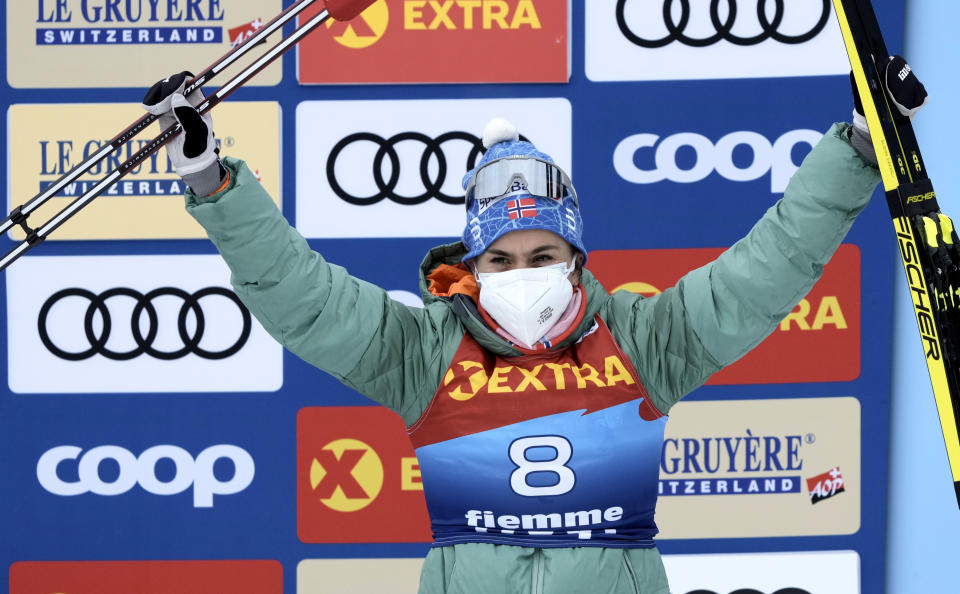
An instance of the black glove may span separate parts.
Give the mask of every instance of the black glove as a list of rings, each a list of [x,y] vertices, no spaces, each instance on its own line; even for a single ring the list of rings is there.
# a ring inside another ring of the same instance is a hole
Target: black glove
[[[884,71],[884,82],[891,100],[901,114],[911,118],[929,101],[929,97],[923,85],[917,78],[903,57],[899,56],[891,56]],[[853,118],[850,139],[851,143],[863,157],[875,165],[877,161],[860,97],[852,71],[850,77],[853,92],[854,104]]]
[[[145,94],[142,103],[144,109],[157,116],[162,130],[179,122],[183,132],[166,145],[168,155],[177,172],[198,196],[205,196],[214,192],[226,177],[226,171],[220,162],[213,132],[212,118],[209,112],[201,116],[195,107],[203,102],[204,96],[199,88],[185,98],[183,94],[187,80],[194,78],[190,72],[185,71],[170,76],[154,84]]]

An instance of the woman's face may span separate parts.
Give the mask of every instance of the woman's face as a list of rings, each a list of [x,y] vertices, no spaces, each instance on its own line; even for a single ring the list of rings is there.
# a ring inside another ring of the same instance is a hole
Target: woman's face
[[[483,273],[501,272],[518,268],[533,268],[562,263],[568,263],[577,255],[577,271],[570,275],[571,284],[577,285],[579,281],[579,266],[581,258],[576,250],[565,240],[555,233],[541,229],[511,231],[502,236],[489,246],[475,261],[478,272]]]

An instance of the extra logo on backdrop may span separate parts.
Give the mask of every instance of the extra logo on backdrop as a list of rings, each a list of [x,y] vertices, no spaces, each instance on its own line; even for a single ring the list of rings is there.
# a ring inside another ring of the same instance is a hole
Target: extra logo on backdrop
[[[148,88],[151,84],[176,70],[187,68],[198,72],[229,51],[232,45],[248,37],[282,10],[282,0],[25,0],[6,3],[7,80],[12,87],[24,88],[122,87]],[[282,79],[279,61],[252,79],[250,85],[275,85]],[[228,79],[263,53],[252,51],[252,57],[240,59],[231,68],[237,69],[219,74]]]
[[[312,131],[297,136],[297,229],[309,238],[388,237],[459,237],[464,230],[465,216],[462,176],[476,164],[484,150],[479,137],[491,117],[505,117],[517,126],[520,134],[550,156],[572,176],[571,105],[565,98],[531,99],[376,101],[308,101],[297,105],[297,129]]]
[[[663,555],[663,561],[672,591],[677,594],[857,594],[861,592],[860,559],[857,551],[804,551],[783,553],[702,554],[680,555]]]
[[[843,243],[827,265],[821,278],[790,314],[785,317],[770,336],[741,359],[711,377],[707,384],[739,384],[847,381],[855,380],[860,375],[860,318],[861,300],[859,247]],[[625,290],[651,297],[674,285],[684,274],[717,258],[724,251],[719,248],[632,250],[599,250],[590,252],[590,269],[609,292]]]
[[[24,203],[104,146],[111,138],[144,113],[138,105],[132,104],[24,104],[11,106],[8,113],[8,177],[10,185],[8,208]],[[51,235],[50,239],[129,239],[206,238],[206,233],[184,210],[184,184],[167,158],[166,149],[161,149],[112,186]],[[215,128],[222,155],[244,159],[279,206],[280,202],[280,107],[276,102],[226,102],[217,107],[214,114]],[[87,191],[161,132],[155,123],[126,145],[116,150],[30,215],[29,223],[35,228]],[[23,232],[17,227],[13,237],[23,239]]]
[[[569,0],[378,0],[350,22],[328,21],[326,28],[305,38],[298,46],[298,71],[301,84],[351,83],[369,83],[568,82],[570,46]],[[302,22],[320,10],[319,6],[301,18]]]
[[[11,391],[19,393],[68,393],[274,391],[282,385],[282,348],[252,317],[229,287],[229,269],[218,256],[81,256],[25,257],[7,272],[8,378]]]
[[[108,592],[135,592],[139,594],[169,594],[175,592],[189,592],[193,594],[218,594],[224,592],[235,594],[283,594],[283,567],[278,561],[266,560],[219,560],[215,561],[95,561],[73,562],[14,562],[10,568],[10,594],[102,594]]]
[[[840,31],[830,0],[657,0],[592,0],[586,4],[585,45],[585,68],[588,78],[597,81],[744,78],[848,74],[849,66]]]
[[[738,538],[854,534],[860,528],[861,484],[861,413],[859,400],[851,397],[683,402],[671,409],[662,449],[657,520],[661,539],[714,538]]]
[[[401,419],[394,413],[382,407],[311,407],[300,409],[297,421],[297,467],[298,533],[301,541],[309,543],[366,542],[428,542],[432,540],[418,463]]]

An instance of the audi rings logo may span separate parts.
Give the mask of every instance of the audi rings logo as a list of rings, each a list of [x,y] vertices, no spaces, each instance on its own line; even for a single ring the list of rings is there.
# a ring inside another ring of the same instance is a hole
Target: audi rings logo
[[[792,587],[787,587],[772,592],[769,594],[811,594],[808,590]],[[732,591],[728,594],[767,594],[766,592],[751,588],[741,588]],[[685,594],[722,594],[713,590],[697,589],[697,590],[690,591]]]
[[[114,288],[98,294],[82,288],[66,288],[51,295],[40,308],[37,322],[40,339],[44,346],[57,357],[71,361],[85,360],[98,354],[110,359],[120,361],[132,359],[144,354],[163,360],[173,360],[192,354],[211,360],[224,359],[237,353],[246,344],[251,332],[251,315],[233,292],[221,287],[208,287],[192,293],[173,287],[163,287],[144,293],[128,288]],[[207,327],[201,300],[210,296],[222,296],[234,303],[243,321],[239,335],[233,343],[220,350],[204,349],[200,344]],[[48,322],[51,312],[58,303],[67,298],[81,298],[89,302],[83,318],[83,328],[88,348],[71,351],[57,345],[51,337]],[[108,302],[117,297],[131,298],[135,301],[129,321],[131,333],[136,346],[128,350],[112,350],[107,344],[115,325]],[[159,316],[155,302],[160,297],[172,297],[182,301],[177,315],[176,330],[183,347],[172,350],[162,350],[154,346],[160,330]]]
[[[704,47],[723,41],[742,46],[757,45],[769,39],[785,44],[800,44],[811,40],[825,29],[831,14],[830,0],[822,0],[820,16],[809,29],[799,32],[783,28],[785,17],[787,0],[709,0],[709,19],[713,30],[711,34],[700,36],[688,32],[693,11],[690,0],[662,0],[662,18],[668,34],[660,37],[643,37],[628,25],[626,16],[628,0],[618,0],[616,7],[616,20],[621,33],[632,43],[643,48],[659,48],[675,42],[694,47]],[[738,26],[738,17],[744,9],[755,8],[759,29],[756,33],[754,24]],[[734,33],[734,28],[744,31],[749,30],[751,34]],[[793,4],[807,2],[811,0],[794,0]],[[641,0],[647,4],[653,4],[647,0]],[[772,3],[773,15],[769,14]],[[721,5],[727,7],[724,12]]]
[[[448,175],[452,170],[459,188],[460,176],[474,167],[484,151],[480,137],[461,131],[451,131],[433,138],[420,132],[402,132],[387,138],[368,132],[359,132],[348,135],[335,144],[327,158],[326,171],[328,182],[336,195],[350,204],[362,206],[378,203],[385,198],[402,205],[417,205],[434,197],[445,204],[457,205],[465,203],[462,192],[454,195],[443,193],[442,188],[447,180]],[[356,196],[347,191],[338,180],[336,174],[337,161],[345,149],[353,143],[372,142],[377,146],[372,162],[372,176],[378,192],[365,196]],[[401,171],[401,160],[396,146],[405,140],[422,144],[424,148],[419,159],[418,173],[424,192],[411,196],[404,196],[397,192]],[[470,147],[462,167],[452,168],[443,149],[445,144],[452,141],[465,141]],[[389,162],[388,175],[384,174],[385,160]],[[521,135],[521,140],[529,140]]]

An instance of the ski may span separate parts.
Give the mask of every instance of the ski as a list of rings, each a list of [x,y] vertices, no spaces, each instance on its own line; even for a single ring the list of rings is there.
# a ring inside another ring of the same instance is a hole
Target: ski
[[[935,192],[926,170],[910,120],[892,105],[885,83],[885,72],[889,57],[875,13],[869,0],[833,0],[855,81],[876,153],[900,255],[906,276],[939,416],[958,503],[960,507],[960,356],[960,246],[952,220],[940,211]]]

